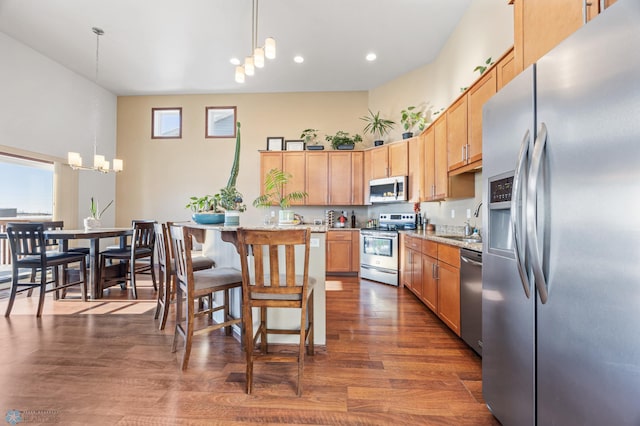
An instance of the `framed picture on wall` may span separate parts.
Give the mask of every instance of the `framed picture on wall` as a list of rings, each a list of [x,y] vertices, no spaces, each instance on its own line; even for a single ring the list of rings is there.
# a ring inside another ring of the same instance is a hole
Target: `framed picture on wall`
[[[305,147],[305,142],[302,140],[286,140],[285,143],[285,149],[288,151],[304,151]]]
[[[267,137],[267,151],[282,151],[284,148],[284,137]]]
[[[152,139],[181,139],[182,121],[182,107],[164,107],[162,108],[152,108]]]

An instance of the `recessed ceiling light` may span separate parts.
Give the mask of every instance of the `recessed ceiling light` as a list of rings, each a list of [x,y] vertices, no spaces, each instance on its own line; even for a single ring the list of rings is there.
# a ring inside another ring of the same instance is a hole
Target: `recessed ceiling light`
[[[294,57],[294,62],[298,63],[302,63],[304,62],[304,58],[303,57],[298,55]]]
[[[233,57],[230,59],[230,63],[237,66],[237,65],[241,65],[239,64],[241,63],[239,59],[235,57]]]
[[[377,56],[375,53],[368,53],[366,56],[366,60],[368,61],[372,61],[376,60]]]

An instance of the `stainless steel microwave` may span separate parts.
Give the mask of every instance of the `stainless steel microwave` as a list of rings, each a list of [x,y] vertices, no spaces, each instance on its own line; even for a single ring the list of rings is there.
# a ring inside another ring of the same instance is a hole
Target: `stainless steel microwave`
[[[392,177],[370,180],[369,185],[369,199],[370,203],[379,203],[406,202],[408,199],[407,176],[395,176],[397,177]]]

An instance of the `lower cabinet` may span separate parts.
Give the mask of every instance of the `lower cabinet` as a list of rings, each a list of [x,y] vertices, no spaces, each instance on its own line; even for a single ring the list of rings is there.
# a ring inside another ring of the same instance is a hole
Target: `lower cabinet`
[[[450,245],[438,243],[420,238],[405,235],[403,249],[403,284],[410,290],[452,330],[460,336],[460,271],[459,248]]]
[[[359,270],[359,230],[348,229],[350,230],[331,230],[327,232],[326,245],[326,274],[337,273],[353,273],[358,274]]]

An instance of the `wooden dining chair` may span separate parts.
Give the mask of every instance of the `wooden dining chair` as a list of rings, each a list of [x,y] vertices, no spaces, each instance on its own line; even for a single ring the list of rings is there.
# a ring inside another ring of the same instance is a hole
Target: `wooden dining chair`
[[[233,288],[242,288],[242,275],[238,269],[227,267],[221,267],[204,270],[194,273],[191,253],[192,249],[192,230],[186,226],[170,225],[170,232],[175,260],[175,269],[177,289],[176,296],[176,323],[172,348],[172,352],[176,352],[179,338],[182,337],[184,341],[184,352],[182,360],[182,370],[187,370],[191,349],[193,336],[225,328],[226,335],[230,336],[232,332],[231,325],[242,323],[242,318],[233,318],[230,311],[230,293]],[[219,306],[213,306],[212,302],[205,307],[201,309],[199,299],[216,293],[220,292],[224,300]],[[204,316],[204,326],[196,329],[195,318]],[[223,315],[221,322],[214,322],[213,314],[221,310]],[[183,305],[187,307],[183,316]]]
[[[164,330],[167,322],[169,307],[175,295],[175,275],[173,250],[169,233],[169,228],[173,222],[167,222],[167,225],[160,223],[155,223],[156,245],[156,249],[158,268],[158,293],[157,304],[154,319],[160,318],[159,329]],[[214,261],[207,257],[202,255],[193,255],[192,251],[192,264],[194,272],[209,269],[215,266]],[[209,298],[208,302],[213,303]]]
[[[155,273],[155,233],[154,222],[146,221],[136,223],[133,228],[133,233],[130,247],[108,249],[100,253],[99,270],[99,287],[100,291],[114,285],[119,284],[123,281],[123,277],[119,276],[115,277],[109,277],[106,272],[107,262],[119,261],[126,264],[127,270],[125,280],[131,282],[132,295],[134,299],[137,299],[136,274],[148,272],[152,275],[153,289],[157,291],[157,285]],[[149,259],[147,262],[140,262],[139,260]]]
[[[253,383],[253,367],[255,361],[276,362],[297,362],[298,367],[297,386],[297,395],[301,396],[305,345],[309,355],[314,355],[313,312],[313,285],[315,281],[309,278],[309,263],[310,229],[274,230],[250,230],[239,228],[236,233],[242,271],[243,289],[243,309],[246,361],[246,392],[251,395]],[[282,329],[267,323],[267,310],[271,308],[293,308],[299,310],[300,320],[298,329]],[[298,351],[293,353],[284,351],[269,352],[268,335],[299,335]],[[302,246],[303,251],[302,260],[296,263],[296,246]],[[257,329],[254,336],[253,308],[258,308]],[[250,269],[250,253],[253,261]]]
[[[86,301],[86,281],[87,277],[86,262],[86,254],[74,252],[47,251],[47,241],[44,234],[45,230],[43,223],[8,223],[7,228],[7,235],[10,244],[12,260],[12,283],[8,306],[4,315],[9,318],[17,293],[35,288],[40,290],[38,306],[36,316],[41,317],[46,293],[63,289],[80,284],[82,301]],[[60,274],[60,267],[65,267],[78,262],[80,271],[79,279],[69,282],[67,273]],[[36,270],[39,274],[40,278],[39,282],[20,282],[19,269]],[[48,279],[47,269],[51,269],[52,280]],[[53,284],[50,288],[46,288],[48,284]]]

